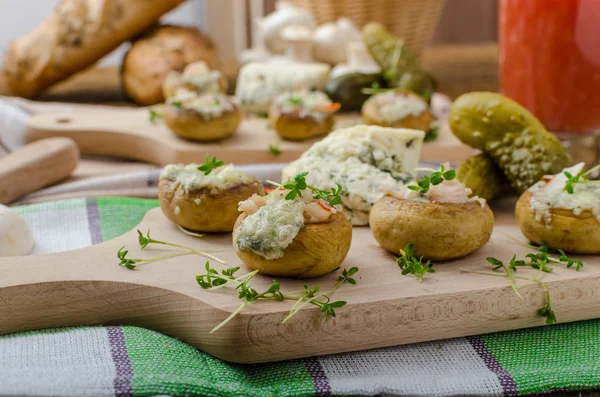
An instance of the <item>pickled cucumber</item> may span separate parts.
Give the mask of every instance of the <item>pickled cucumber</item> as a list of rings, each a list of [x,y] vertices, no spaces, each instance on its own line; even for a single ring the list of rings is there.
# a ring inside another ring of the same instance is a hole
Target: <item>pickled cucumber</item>
[[[375,61],[379,64],[382,69],[383,75],[391,87],[397,87],[409,90],[421,96],[429,102],[431,95],[435,88],[435,81],[430,74],[421,68],[416,57],[403,41],[386,30],[384,26],[378,23],[371,22],[364,26],[362,32],[363,39]]]
[[[530,113],[517,103],[497,93],[485,92],[473,92],[461,96],[453,103],[449,116],[449,123],[452,131],[461,141],[488,154],[504,173],[508,181],[521,194],[545,175],[558,173],[569,164],[569,157],[565,149],[557,138],[546,130],[544,126]]]
[[[370,94],[364,93],[362,89],[367,89],[372,87],[374,83],[382,87],[387,85],[380,74],[368,74],[357,72],[340,75],[330,80],[325,87],[326,92],[334,102],[340,102],[342,111],[359,110],[363,104],[370,96]]]
[[[483,153],[478,155],[471,157],[458,166],[456,170],[458,180],[462,182],[473,191],[473,195],[489,200],[493,199],[506,181],[503,173],[495,163],[493,159],[486,154]]]

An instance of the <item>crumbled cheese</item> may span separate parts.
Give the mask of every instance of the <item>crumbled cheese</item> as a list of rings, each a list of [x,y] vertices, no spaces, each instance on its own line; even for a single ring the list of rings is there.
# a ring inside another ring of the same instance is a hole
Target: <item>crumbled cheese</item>
[[[552,217],[550,210],[553,208],[571,210],[576,216],[588,210],[592,212],[599,223],[600,221],[600,182],[596,181],[592,181],[585,183],[581,183],[573,184],[574,193],[570,194],[563,189],[548,189],[545,181],[540,181],[529,189],[532,194],[530,201],[530,207],[534,213],[537,221],[543,221],[550,227]]]
[[[399,192],[393,192],[394,196],[403,199],[424,202],[453,203],[459,204],[469,202],[476,201],[484,208],[486,204],[486,200],[477,196],[471,196],[473,191],[457,179],[445,180],[441,183],[436,185],[431,185],[426,193],[423,193],[417,190],[409,189],[408,186],[404,186]]]
[[[251,251],[269,260],[279,258],[284,255],[284,251],[292,242],[304,225],[304,217],[303,213],[305,205],[304,201],[300,199],[286,200],[280,195],[274,195],[268,200],[267,205],[260,207],[258,211],[248,216],[234,232],[233,239],[237,249],[243,251]]]
[[[418,116],[427,110],[428,106],[426,102],[417,96],[400,92],[392,91],[388,91],[375,95],[372,99],[384,121],[391,124],[402,120],[409,116]]]
[[[182,75],[183,81],[196,87],[201,92],[220,92],[220,85],[219,83],[222,77],[221,71],[215,70],[210,70],[204,62],[200,61],[188,65],[185,69]]]
[[[324,122],[331,116],[331,111],[328,110],[332,103],[328,96],[323,92],[302,90],[301,91],[287,92],[280,95],[275,98],[274,103],[277,107],[279,112],[283,114],[293,114],[301,118],[311,117],[320,123]]]
[[[243,66],[239,73],[236,88],[236,96],[244,110],[251,112],[267,113],[274,98],[284,92],[301,88],[323,90],[327,82],[330,66],[326,64],[316,63],[301,63],[288,61],[274,60],[275,61],[250,63]]]
[[[284,169],[282,177],[285,180],[305,171],[309,172],[306,178],[308,183],[320,189],[334,188],[338,184],[342,186],[342,211],[354,225],[367,225],[369,214],[374,203],[385,194],[399,189],[406,183],[412,180],[419,160],[424,136],[423,131],[360,125],[336,131],[314,145],[297,160]]]
[[[204,119],[209,119],[219,117],[226,113],[231,112],[235,110],[235,105],[233,101],[229,96],[219,93],[208,93],[197,95],[189,90],[179,89],[174,97],[168,99],[167,104],[180,104],[182,109],[186,109],[193,110],[201,114]]]
[[[159,178],[179,182],[184,189],[188,191],[195,191],[209,187],[224,190],[240,184],[255,182],[255,179],[241,172],[231,165],[214,169],[209,175],[205,175],[204,172],[198,170],[199,165],[194,163],[183,166],[183,164],[172,164],[165,166]]]

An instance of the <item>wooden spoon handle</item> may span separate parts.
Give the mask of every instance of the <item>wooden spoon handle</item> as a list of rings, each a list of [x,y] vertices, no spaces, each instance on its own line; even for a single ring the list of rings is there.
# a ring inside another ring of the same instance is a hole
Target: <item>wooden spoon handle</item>
[[[51,138],[32,143],[0,159],[0,203],[7,204],[26,194],[30,193],[68,177],[77,166],[79,161],[79,151],[76,145],[70,138]]]

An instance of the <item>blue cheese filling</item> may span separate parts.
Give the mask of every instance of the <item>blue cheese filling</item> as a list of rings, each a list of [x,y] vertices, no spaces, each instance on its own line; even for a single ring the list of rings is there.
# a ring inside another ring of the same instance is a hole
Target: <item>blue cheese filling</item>
[[[409,116],[419,116],[428,109],[427,103],[423,100],[415,95],[400,93],[393,91],[388,91],[374,96],[373,100],[378,109],[384,121],[391,124],[403,120]]]
[[[278,111],[283,114],[291,114],[296,115],[301,118],[311,117],[319,123],[323,123],[331,116],[331,112],[327,110],[328,106],[332,105],[331,101],[325,93],[317,91],[295,91],[284,93],[275,98],[274,103]]]
[[[192,110],[197,112],[201,115],[203,119],[207,120],[220,117],[235,110],[236,108],[234,101],[226,95],[219,93],[207,93],[198,95],[194,92],[183,89],[177,91],[175,96],[168,99],[167,104],[175,105],[183,109]]]
[[[269,260],[280,258],[284,255],[284,251],[298,234],[304,225],[304,213],[305,202],[301,200],[287,200],[274,196],[268,203],[253,214],[248,216],[234,232],[233,238],[236,248],[241,251],[251,251]]]
[[[534,213],[537,221],[544,221],[549,228],[551,224],[552,218],[550,210],[554,208],[569,210],[577,216],[588,210],[592,212],[599,223],[600,221],[600,182],[596,181],[592,181],[584,183],[578,183],[573,185],[573,194],[570,194],[563,189],[546,189],[546,182],[542,181],[530,188],[532,195],[530,202],[530,207]]]
[[[241,184],[247,184],[255,181],[255,179],[237,170],[233,165],[229,165],[215,169],[208,175],[205,175],[204,172],[198,170],[199,165],[192,163],[187,165],[179,164],[172,164],[165,166],[159,178],[178,182],[185,190],[191,192],[206,188],[225,190]]]

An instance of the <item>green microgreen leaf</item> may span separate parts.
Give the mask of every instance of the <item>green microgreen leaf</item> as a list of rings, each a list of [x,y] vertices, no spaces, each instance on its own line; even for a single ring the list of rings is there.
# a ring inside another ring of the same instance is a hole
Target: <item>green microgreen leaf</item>
[[[160,113],[154,109],[150,109],[149,112],[149,121],[150,123],[154,123],[158,120],[162,118],[162,114]]]
[[[218,161],[217,162],[216,157],[209,158],[211,157],[207,155],[205,159],[205,160],[204,164],[199,167],[198,166],[198,170],[203,172],[205,175],[209,175],[212,171],[214,169],[224,165],[224,161]]]
[[[589,182],[589,176],[596,171],[600,170],[600,165],[598,165],[585,172],[581,171],[575,175],[573,175],[568,171],[564,171],[563,173],[567,178],[564,189],[568,194],[574,194],[574,185],[581,183]]]
[[[281,155],[282,153],[282,152],[278,147],[278,146],[272,144],[270,145],[269,146],[269,151],[276,157]]]
[[[302,106],[304,102],[302,97],[293,97],[293,96],[288,99],[288,100],[292,105],[301,106]]]
[[[439,126],[434,126],[436,127],[432,127],[426,134],[424,140],[425,142],[429,142],[433,141],[437,139],[439,135]]]
[[[289,179],[280,186],[290,191],[285,196],[285,200],[292,200],[298,197],[303,197],[303,192],[307,189],[312,190],[313,198],[326,200],[331,205],[336,205],[341,203],[342,186],[338,184],[336,188],[332,188],[329,190],[322,190],[308,184],[305,177],[310,173],[304,172],[296,175],[291,179]]]
[[[416,179],[416,185],[410,185],[406,187],[411,190],[420,192],[422,195],[427,194],[432,186],[438,185],[442,183],[446,180],[450,181],[456,178],[456,170],[445,170],[443,163],[439,170],[435,171],[428,175],[424,175],[422,179]]]
[[[418,258],[415,256],[416,252],[412,243],[408,243],[405,248],[400,250],[400,257],[397,258],[396,261],[401,270],[401,274],[404,275],[412,274],[418,277],[420,284],[427,273],[433,273],[436,271],[431,267],[433,266],[429,260],[425,262],[423,260],[423,256]]]

